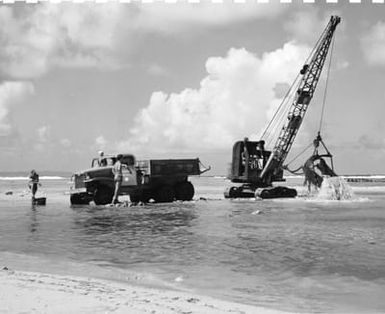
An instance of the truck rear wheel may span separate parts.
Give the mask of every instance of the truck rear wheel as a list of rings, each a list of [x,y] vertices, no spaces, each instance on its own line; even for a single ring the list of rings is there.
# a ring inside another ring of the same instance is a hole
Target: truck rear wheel
[[[130,194],[130,199],[131,203],[137,203],[141,201],[141,195],[137,194]]]
[[[149,190],[144,190],[142,193],[141,197],[141,201],[145,203],[148,203],[150,200],[151,199],[153,198],[152,194],[154,194]]]
[[[162,203],[169,202],[173,202],[175,197],[175,192],[172,186],[166,185],[161,187],[156,191],[155,196],[155,198],[154,196],[156,202]]]
[[[151,198],[153,198],[151,192],[147,190],[144,190],[139,193],[131,193],[130,196],[130,201],[133,203],[143,202],[144,203],[148,203]]]
[[[188,181],[177,184],[175,187],[176,200],[188,201],[192,200],[195,192],[194,189],[194,187],[192,183]]]
[[[88,205],[90,201],[90,196],[86,193],[74,193],[76,194],[71,194],[70,199],[71,205]]]
[[[101,185],[96,188],[94,195],[94,201],[96,205],[104,205],[109,204],[112,202],[113,194],[113,190],[107,186]]]

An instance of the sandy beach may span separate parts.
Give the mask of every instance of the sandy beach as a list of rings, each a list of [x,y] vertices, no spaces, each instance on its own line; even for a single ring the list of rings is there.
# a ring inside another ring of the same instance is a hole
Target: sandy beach
[[[15,271],[4,267],[0,272],[0,313],[154,313],[209,313],[283,313],[278,311],[224,301],[204,296],[183,292],[135,286],[121,283],[91,278],[70,276],[62,276],[51,274],[33,272]]]

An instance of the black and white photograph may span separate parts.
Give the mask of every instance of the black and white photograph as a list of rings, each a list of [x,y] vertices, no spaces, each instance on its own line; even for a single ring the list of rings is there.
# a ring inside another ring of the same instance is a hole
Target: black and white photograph
[[[385,0],[54,0],[0,1],[0,313],[131,313],[136,314],[385,313]]]

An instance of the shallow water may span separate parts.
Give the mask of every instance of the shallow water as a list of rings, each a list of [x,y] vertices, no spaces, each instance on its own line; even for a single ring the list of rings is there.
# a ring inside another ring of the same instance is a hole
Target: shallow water
[[[224,186],[228,184],[223,178],[203,177],[192,179],[196,189],[196,201],[170,204],[154,204],[138,207],[109,208],[90,206],[69,206],[69,196],[64,194],[67,187],[67,180],[47,180],[43,185],[48,198],[46,206],[31,207],[29,196],[23,196],[26,182],[6,180],[0,181],[0,261],[7,266],[30,270],[77,274],[191,290],[221,298],[283,310],[301,312],[385,312],[385,270],[383,266],[385,258],[385,235],[383,231],[385,222],[385,183],[351,183],[355,196],[353,200],[338,201],[304,197],[287,200],[223,200]],[[15,194],[4,196],[6,190],[12,190]],[[288,182],[294,186],[299,182]]]

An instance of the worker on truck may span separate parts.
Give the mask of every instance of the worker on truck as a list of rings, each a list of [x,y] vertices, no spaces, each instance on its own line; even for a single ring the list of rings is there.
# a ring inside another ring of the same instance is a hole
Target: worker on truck
[[[98,164],[100,167],[104,167],[107,166],[107,161],[104,157],[104,151],[99,151],[98,153],[99,155]]]
[[[118,200],[119,193],[123,178],[123,175],[122,170],[123,166],[121,162],[123,156],[122,154],[118,154],[117,156],[117,160],[114,165],[112,169],[112,170],[114,177],[115,188],[113,197],[112,202],[112,204],[116,204],[119,203]]]

